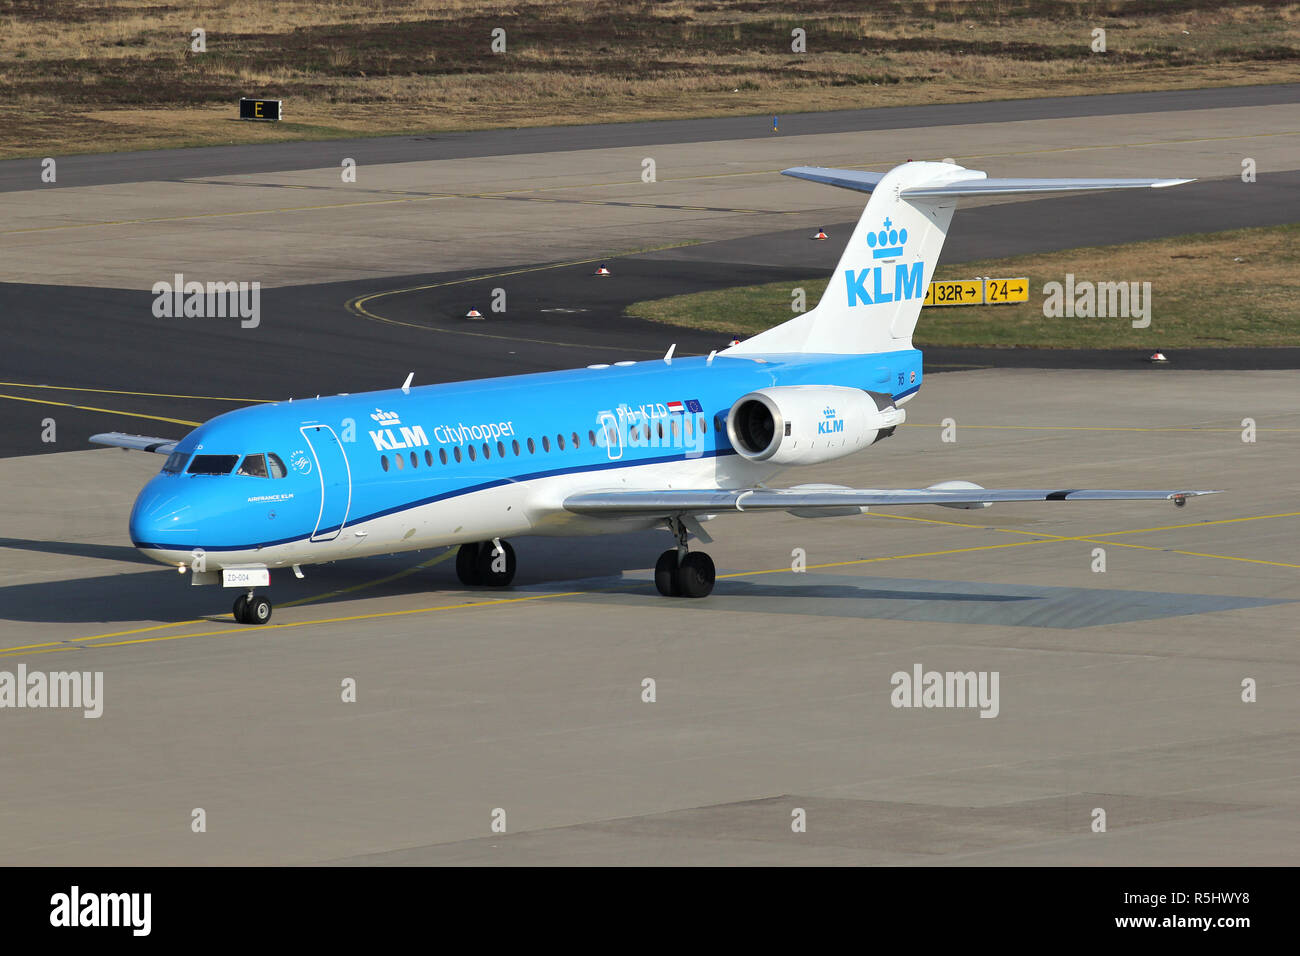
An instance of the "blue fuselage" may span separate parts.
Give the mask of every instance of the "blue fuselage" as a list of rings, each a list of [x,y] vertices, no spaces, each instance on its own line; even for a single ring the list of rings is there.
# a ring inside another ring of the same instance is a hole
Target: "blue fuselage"
[[[839,385],[886,393],[898,402],[919,389],[922,375],[921,353],[910,350],[880,354],[686,358],[490,379],[258,405],[226,413],[198,427],[180,442],[164,470],[142,490],[129,517],[134,545],[164,563],[185,563],[196,550],[237,563],[305,563],[546,530],[537,496],[551,502],[556,487],[575,489],[654,478],[650,488],[677,474],[722,486],[755,479],[728,442],[725,415],[738,398],[755,389],[780,385]]]

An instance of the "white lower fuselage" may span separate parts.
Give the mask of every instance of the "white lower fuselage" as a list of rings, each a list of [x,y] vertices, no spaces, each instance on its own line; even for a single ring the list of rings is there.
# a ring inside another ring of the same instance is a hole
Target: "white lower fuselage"
[[[530,535],[584,536],[663,527],[662,518],[615,519],[586,517],[565,511],[562,504],[568,496],[587,491],[689,488],[732,489],[749,487],[772,478],[781,469],[733,455],[636,465],[589,474],[549,476],[478,490],[353,524],[346,522],[338,535],[329,540],[301,540],[261,547],[205,553],[204,567],[210,572],[232,567],[286,567],[459,545],[466,543]],[[143,554],[165,565],[193,567],[193,551],[141,549]]]

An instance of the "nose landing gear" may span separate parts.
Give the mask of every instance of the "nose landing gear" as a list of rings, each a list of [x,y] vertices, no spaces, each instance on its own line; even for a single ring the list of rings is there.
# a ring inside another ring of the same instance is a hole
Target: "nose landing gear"
[[[687,544],[688,530],[680,518],[668,518],[667,523],[670,531],[677,537],[678,547],[666,551],[658,558],[655,569],[655,584],[661,595],[669,597],[685,597],[698,598],[707,596],[712,592],[716,579],[716,569],[711,557],[705,552],[689,552]]]
[[[272,604],[266,597],[259,595],[250,590],[246,594],[242,594],[235,600],[233,608],[233,616],[236,622],[243,624],[261,625],[266,623],[270,620],[272,613]]]

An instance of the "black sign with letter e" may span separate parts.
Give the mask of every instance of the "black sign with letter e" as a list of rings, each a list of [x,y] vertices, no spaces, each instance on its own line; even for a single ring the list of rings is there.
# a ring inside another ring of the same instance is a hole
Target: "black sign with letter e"
[[[282,118],[282,100],[240,98],[240,120],[255,120],[278,121]]]

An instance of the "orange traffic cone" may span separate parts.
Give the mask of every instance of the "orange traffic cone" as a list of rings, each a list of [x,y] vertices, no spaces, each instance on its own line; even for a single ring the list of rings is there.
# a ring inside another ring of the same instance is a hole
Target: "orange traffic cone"
[[[594,273],[595,276],[611,276],[612,274],[605,264],[602,263]]]
[[[1159,364],[1166,363],[1169,361],[1163,353],[1157,351],[1151,355],[1148,361],[1154,364]]]
[[[466,314],[465,318],[473,320],[482,320],[483,316],[476,309],[472,309]]]
[[[829,239],[823,228],[819,227],[817,234],[810,238],[819,241],[823,241]]]

